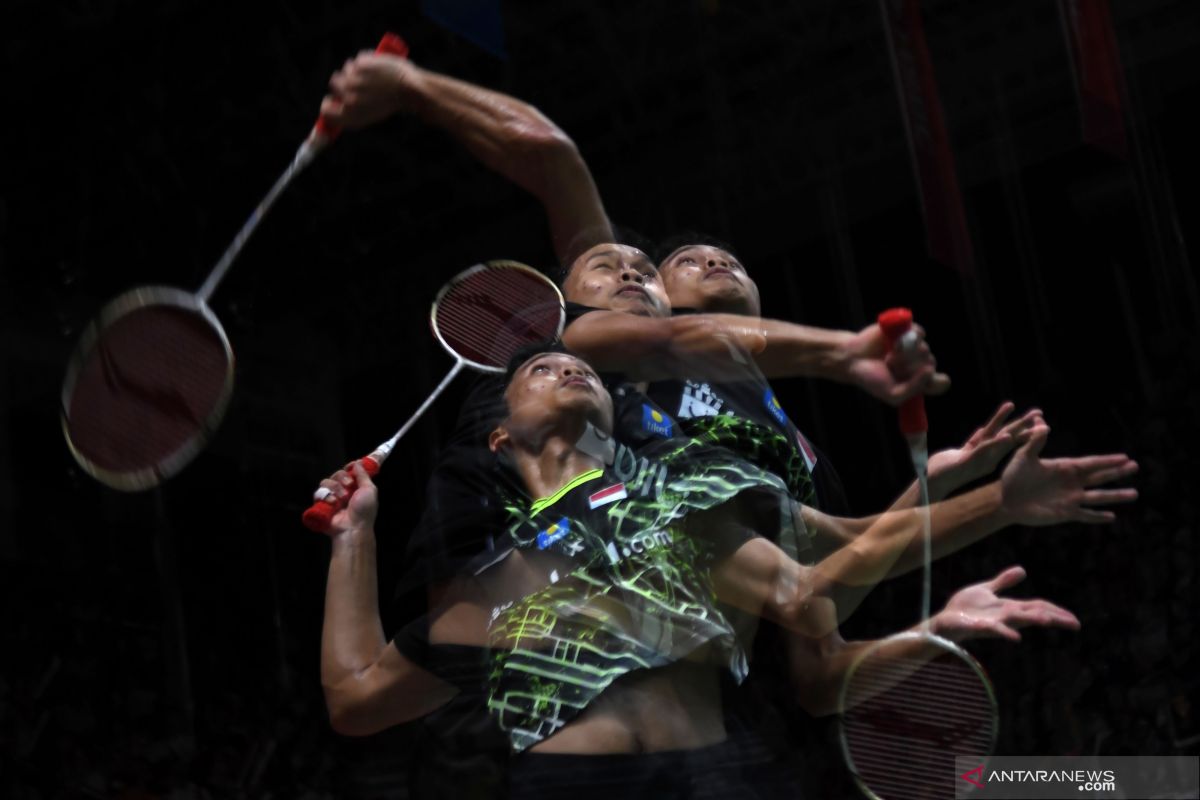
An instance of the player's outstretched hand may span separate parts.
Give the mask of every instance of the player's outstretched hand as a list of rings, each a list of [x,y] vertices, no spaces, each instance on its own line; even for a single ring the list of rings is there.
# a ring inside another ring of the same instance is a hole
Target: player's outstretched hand
[[[1080,627],[1080,621],[1068,610],[1042,599],[1018,599],[1002,597],[998,594],[1025,579],[1026,571],[1020,566],[1011,566],[989,580],[965,587],[954,594],[943,609],[931,619],[931,631],[956,643],[975,638],[996,637],[1016,642],[1022,640],[1018,629],[1033,626],[1062,628],[1077,631]]]
[[[373,528],[378,508],[378,491],[372,480],[358,460],[347,466],[351,470],[341,469],[322,481],[314,494],[314,500],[342,507],[334,514],[328,533],[332,538],[351,531],[363,531]]]
[[[1123,453],[1069,458],[1042,459],[1040,455],[1046,443],[1050,429],[1044,422],[1037,422],[1030,433],[1028,441],[1017,450],[1001,475],[1002,509],[1014,523],[1036,526],[1050,525],[1064,522],[1107,523],[1115,519],[1114,512],[1092,507],[1132,502],[1138,498],[1137,490],[1132,488],[1094,488],[1133,476],[1138,468],[1138,464]]]
[[[997,409],[989,420],[975,431],[960,447],[941,450],[930,456],[928,470],[930,484],[938,487],[937,496],[944,496],[958,488],[992,473],[1003,459],[1016,448],[1028,442],[1035,429],[1045,423],[1040,409],[1031,409],[1016,420],[1008,421],[1016,406],[1011,401],[1005,401]]]

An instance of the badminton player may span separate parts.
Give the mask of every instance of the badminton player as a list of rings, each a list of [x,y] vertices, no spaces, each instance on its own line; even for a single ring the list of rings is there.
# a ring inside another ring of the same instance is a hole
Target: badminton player
[[[685,760],[691,771],[677,772],[682,756],[631,763],[613,772],[623,761],[542,758],[520,761],[514,780],[540,786],[599,774],[669,776],[716,786],[732,777],[712,773],[711,766],[728,763],[712,665],[738,670],[737,647],[719,611],[704,604],[706,586],[698,555],[688,549],[696,538],[656,527],[684,506],[699,512],[721,494],[664,503],[662,497],[642,490],[655,481],[633,482],[614,493],[603,463],[577,445],[588,422],[606,430],[611,424],[611,401],[594,372],[577,358],[559,353],[540,353],[516,367],[506,397],[510,415],[491,434],[490,447],[510,453],[529,495],[549,498],[528,505],[497,557],[484,560],[483,576],[508,569],[481,591],[482,582],[446,597],[446,612],[435,615],[426,640],[452,646],[492,645],[487,702],[501,719],[516,704],[513,698],[559,697],[552,678],[569,684],[574,659],[555,672],[542,663],[543,684],[523,685],[518,643],[503,638],[517,629],[531,642],[570,629],[590,643],[616,636],[625,647],[600,648],[631,660],[588,673],[616,676],[582,705],[600,710],[568,719],[546,715],[547,702],[531,702],[504,732],[519,753],[614,756],[648,751],[696,751]],[[335,515],[322,653],[323,680],[335,728],[347,733],[369,733],[434,710],[460,691],[479,693],[477,675],[452,685],[401,653],[413,643],[385,643],[379,622],[373,557],[376,490],[357,466],[358,487],[347,508]],[[1043,465],[1029,449],[1029,459],[1015,459],[1002,480],[1005,510],[986,525],[1008,520],[1041,525],[1063,520],[1078,509],[1078,498],[1070,489],[1041,479]],[[1027,606],[972,587],[976,596],[951,602],[945,623],[977,634],[995,625],[1072,624],[1069,613],[1046,604],[1041,615],[1030,620]],[[610,600],[613,587],[621,589],[620,598],[655,598],[656,637],[645,636],[646,626],[629,623],[647,610],[621,602],[590,604],[580,601]],[[727,465],[736,472],[742,491],[782,489],[780,481],[738,460]],[[712,571],[720,595],[722,566],[735,563],[752,538],[737,546],[738,534],[726,523],[723,543],[707,540],[707,547],[737,548]],[[611,558],[606,544],[615,542],[621,549],[675,560],[633,560],[629,573],[595,571],[621,564],[631,556]],[[643,541],[649,529],[633,525],[621,535],[613,523],[646,515],[645,522],[657,532],[649,545]],[[321,485],[336,496],[345,496],[346,473],[337,473]],[[817,573],[798,572],[793,585],[800,596]],[[583,610],[558,630],[545,621],[566,617],[563,608]],[[648,573],[665,575],[664,562],[676,577],[639,585]],[[706,649],[712,659],[697,666],[683,656]],[[963,524],[980,509],[970,503],[959,503]],[[850,580],[846,565],[832,565],[839,582]],[[595,619],[617,621],[614,628],[586,626]],[[594,595],[580,596],[578,585],[593,587]]]
[[[330,83],[341,97],[330,99],[326,112],[335,114],[347,111],[352,115],[368,108],[368,115],[346,123],[352,125],[370,120],[370,114],[383,115],[401,107],[449,130],[485,163],[536,194],[547,208],[559,256],[604,235],[608,224],[593,183],[569,138],[531,107],[499,94],[427,73],[413,66],[365,55],[350,64]],[[1004,437],[991,436],[981,448],[961,448],[954,456],[972,452],[974,463],[981,463],[980,454],[997,452]],[[468,507],[482,495],[471,490],[459,500],[445,505],[458,509]],[[447,491],[432,491],[430,507],[436,507],[438,497],[447,497]],[[622,293],[635,306],[638,293],[631,289]],[[467,486],[456,478],[447,482],[446,488]],[[777,334],[769,339],[772,344],[787,341]],[[688,322],[694,328],[705,323],[697,318]],[[446,542],[448,538],[436,536],[433,541]]]

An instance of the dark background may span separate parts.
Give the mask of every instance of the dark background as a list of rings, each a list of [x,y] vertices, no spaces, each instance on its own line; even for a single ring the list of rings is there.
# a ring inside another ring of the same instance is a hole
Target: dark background
[[[108,298],[141,283],[196,287],[308,131],[330,72],[389,29],[403,34],[420,64],[533,101],[573,137],[594,173],[613,220],[654,238],[693,228],[733,242],[759,282],[767,316],[856,329],[893,304],[913,307],[955,388],[929,406],[934,447],[960,442],[1003,398],[1043,408],[1052,427],[1049,455],[1125,451],[1141,462],[1140,501],[1111,526],[1007,531],[935,567],[935,598],[1019,562],[1031,576],[1015,593],[1044,596],[1075,610],[1084,624],[1078,635],[1028,631],[1023,644],[980,643],[973,648],[998,684],[1003,754],[1195,754],[1196,594],[1197,286],[1187,247],[1196,238],[1200,7],[1186,0],[1113,0],[1111,10],[1125,81],[1124,122],[1130,150],[1120,158],[1084,141],[1060,15],[1055,2],[921,3],[976,256],[971,275],[930,260],[879,8],[869,0],[502,3],[503,59],[432,19],[414,2],[225,3],[10,0],[4,5],[0,209],[0,595],[4,618],[0,687],[0,794],[10,798],[370,796],[402,775],[414,727],[358,743],[337,739],[325,722],[317,668],[327,542],[298,525],[317,479],[390,434],[451,364],[427,332],[427,304],[446,277],[483,258],[512,258],[548,268],[554,260],[537,203],[476,164],[444,136],[401,117],[344,138],[286,192],[213,299],[238,357],[237,391],[221,430],[206,452],[160,491],[128,496],[103,488],[75,467],[59,432],[58,397],[67,357],[83,326]],[[782,381],[777,388],[794,421],[833,457],[859,511],[877,511],[903,487],[909,467],[890,412],[845,387]],[[455,418],[454,392],[414,431],[380,477],[382,586],[394,580],[437,444]],[[919,597],[916,577],[879,589],[846,631],[877,635],[915,622]],[[403,622],[405,609],[387,608],[388,627]]]

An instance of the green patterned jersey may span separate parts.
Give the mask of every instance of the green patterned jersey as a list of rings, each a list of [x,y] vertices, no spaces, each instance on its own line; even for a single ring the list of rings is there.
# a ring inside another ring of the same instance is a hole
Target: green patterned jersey
[[[596,469],[578,476],[549,498],[509,506],[514,520],[507,533],[507,548],[529,554],[530,564],[545,565],[544,588],[493,609],[490,627],[489,707],[510,739],[513,751],[522,751],[564,727],[617,679],[635,670],[664,666],[690,656],[721,662],[740,682],[748,666],[730,623],[717,607],[709,572],[713,560],[730,554],[748,538],[746,532],[697,533],[684,531],[688,515],[717,507],[735,498],[763,509],[761,516],[777,526],[791,526],[791,501],[783,481],[723,451],[692,440],[665,440],[653,458],[645,455],[633,478],[619,481],[611,470]],[[789,529],[782,538],[795,537]]]

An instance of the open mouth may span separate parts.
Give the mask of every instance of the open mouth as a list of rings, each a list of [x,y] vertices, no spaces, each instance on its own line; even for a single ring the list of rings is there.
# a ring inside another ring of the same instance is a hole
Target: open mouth
[[[636,295],[642,297],[646,297],[647,295],[646,291],[642,288],[636,285],[630,285],[623,287],[617,291],[617,296],[626,295]]]

